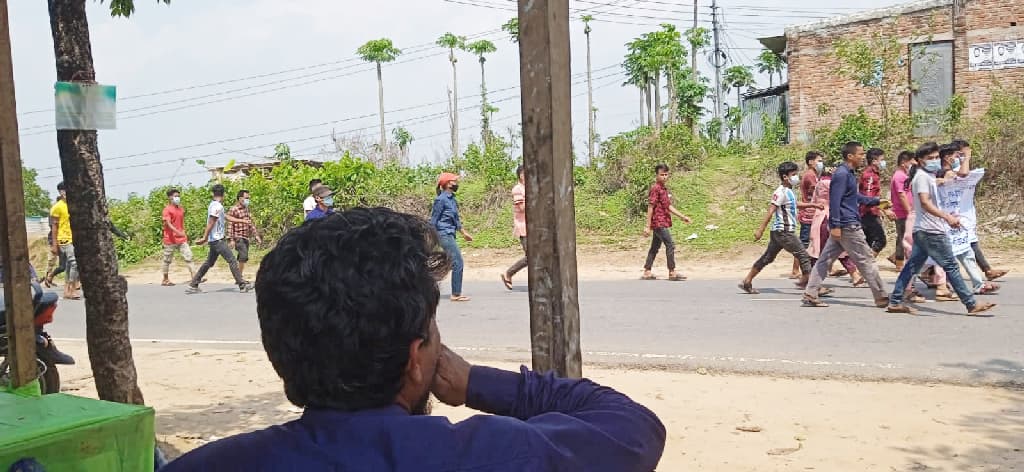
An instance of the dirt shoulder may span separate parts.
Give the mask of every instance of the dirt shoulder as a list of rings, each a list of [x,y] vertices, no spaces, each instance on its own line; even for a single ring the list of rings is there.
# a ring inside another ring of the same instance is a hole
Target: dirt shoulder
[[[586,368],[585,376],[620,390],[655,411],[668,429],[668,442],[659,470],[770,471],[811,470],[1012,470],[1024,462],[1024,392],[992,388],[821,380],[780,379],[761,377],[594,368]],[[286,401],[280,383],[261,350],[225,350],[206,347],[167,347],[146,345],[135,347],[135,359],[147,403],[156,409],[158,437],[174,457],[214,439],[261,428],[297,417],[300,412]],[[61,369],[65,392],[88,397],[96,396],[83,343],[64,342],[61,347],[84,362]],[[457,421],[476,413],[471,410],[435,405],[434,413]],[[502,363],[495,367],[516,368],[514,364]],[[742,432],[738,426],[761,432]]]
[[[764,246],[751,244],[737,247],[727,252],[697,252],[682,246],[677,251],[677,262],[684,273],[692,279],[734,280],[742,277],[764,250]],[[647,253],[644,249],[619,250],[594,246],[582,246],[577,249],[578,274],[579,280],[619,280],[639,278]],[[503,272],[522,255],[520,251],[513,249],[486,249],[464,248],[464,257],[466,266],[464,279],[470,281],[498,281],[499,274]],[[1024,275],[1024,248],[986,248],[986,256],[995,267],[1010,269],[1012,275]],[[147,262],[122,271],[131,284],[152,284],[161,282],[160,265],[154,262]],[[763,277],[782,276],[788,275],[793,260],[784,254],[779,256],[775,264],[767,269]],[[224,261],[220,263],[209,272],[208,278],[212,282],[230,284],[233,280]],[[178,259],[172,267],[172,280],[180,284],[184,283],[190,278],[183,264]],[[663,277],[667,276],[663,252],[656,261],[655,273]],[[896,275],[895,267],[881,257],[878,263],[884,274]],[[258,268],[258,262],[246,266],[245,277],[253,279]]]

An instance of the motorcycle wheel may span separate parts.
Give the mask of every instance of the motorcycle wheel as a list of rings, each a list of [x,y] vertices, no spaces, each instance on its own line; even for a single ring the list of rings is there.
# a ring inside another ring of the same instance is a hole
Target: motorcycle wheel
[[[45,371],[39,378],[41,392],[45,395],[60,392],[60,378],[59,373],[56,367],[52,362],[39,359],[39,362],[45,366]]]

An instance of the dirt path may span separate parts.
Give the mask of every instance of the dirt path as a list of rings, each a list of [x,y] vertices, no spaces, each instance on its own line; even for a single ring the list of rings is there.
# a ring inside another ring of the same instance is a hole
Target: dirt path
[[[779,379],[702,373],[670,373],[655,371],[587,369],[585,374],[596,381],[617,388],[654,410],[668,428],[668,443],[659,470],[766,471],[816,470],[821,471],[1020,470],[1024,465],[1024,392],[989,388]],[[146,402],[157,410],[157,435],[174,457],[213,439],[260,428],[297,417],[300,411],[286,402],[280,383],[261,350],[238,351],[207,348],[136,346],[135,357]],[[95,396],[87,363],[61,368],[66,392],[86,396]],[[457,421],[474,413],[470,409],[435,406],[435,413]],[[81,343],[66,343],[61,347],[85,362],[85,348]],[[742,432],[738,428],[761,430],[757,432]],[[496,367],[515,368],[508,364]]]

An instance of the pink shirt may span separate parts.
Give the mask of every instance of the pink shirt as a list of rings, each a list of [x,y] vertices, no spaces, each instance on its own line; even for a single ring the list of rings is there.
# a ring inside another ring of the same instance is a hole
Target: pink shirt
[[[514,230],[513,235],[518,238],[527,236],[526,235],[525,190],[524,184],[518,183],[512,189],[513,204],[514,202],[513,213],[513,228]]]
[[[894,173],[891,181],[890,190],[890,199],[892,203],[892,209],[897,219],[907,219],[910,209],[903,207],[903,201],[900,195],[905,195],[907,191],[905,186],[908,176],[903,168],[898,168]],[[913,201],[908,196],[908,200]]]

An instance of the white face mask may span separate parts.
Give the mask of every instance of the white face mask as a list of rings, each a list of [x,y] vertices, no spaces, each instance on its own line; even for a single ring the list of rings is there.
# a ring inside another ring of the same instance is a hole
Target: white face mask
[[[878,165],[880,170],[885,170],[887,166],[887,165],[886,161],[880,161]]]
[[[796,185],[800,183],[800,177],[797,175],[793,175],[789,177],[790,184],[795,186]]]
[[[819,174],[823,172],[824,168],[824,163],[820,161],[817,161],[815,167],[816,169]]]

